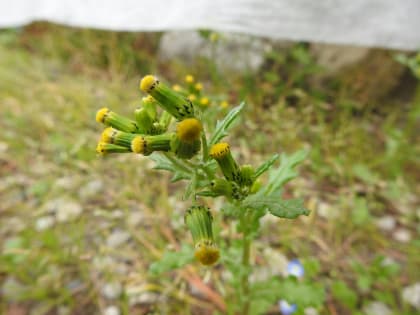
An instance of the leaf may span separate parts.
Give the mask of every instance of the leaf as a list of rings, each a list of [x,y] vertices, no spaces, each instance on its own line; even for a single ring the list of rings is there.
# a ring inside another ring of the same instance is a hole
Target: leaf
[[[335,281],[331,286],[331,292],[334,297],[335,298],[343,304],[351,309],[354,309],[356,305],[357,301],[357,296],[352,289],[348,287],[346,283],[342,281]]]
[[[182,172],[176,171],[172,177],[170,181],[172,182],[176,182],[180,180],[186,180],[190,179],[190,175],[184,172]]]
[[[302,199],[297,199],[281,200],[279,197],[271,195],[272,196],[265,196],[259,193],[258,194],[250,196],[244,200],[244,206],[256,209],[266,208],[273,215],[282,218],[293,219],[301,215],[307,215],[311,212],[304,207]]]
[[[278,154],[274,154],[270,159],[266,161],[256,169],[254,176],[254,178],[258,178],[260,176],[269,169],[271,168],[274,163],[278,160],[279,156]]]
[[[188,184],[185,191],[183,198],[183,200],[187,200],[196,189],[197,185],[197,172],[194,172],[191,180]]]
[[[325,297],[325,290],[322,284],[313,282],[300,282],[293,278],[289,278],[280,282],[279,291],[281,293],[281,297],[288,301],[290,303],[294,303],[303,308],[311,306],[314,307],[320,307],[324,303]]]
[[[169,171],[174,173],[172,179],[171,177],[171,182],[174,182],[185,179],[190,179],[191,177],[190,173],[184,168],[183,169],[182,165],[174,164],[169,158],[162,154],[156,154],[154,153],[149,156],[156,163],[154,167],[154,169],[163,170]]]
[[[206,190],[203,191],[197,192],[196,195],[197,196],[214,197],[216,197],[220,196],[220,195],[212,191]]]
[[[291,180],[295,178],[298,174],[295,170],[296,166],[304,161],[308,154],[307,150],[304,149],[297,152],[290,156],[282,154],[280,158],[281,159],[279,167],[275,169],[271,169],[269,175],[269,182],[264,191],[266,195],[268,195],[274,192],[278,192],[282,187],[286,183]]]
[[[237,120],[241,111],[243,110],[245,103],[242,102],[239,106],[234,107],[225,117],[222,121],[218,121],[214,132],[209,143],[209,147],[217,143],[222,139],[228,135],[227,131],[231,128],[232,124]]]
[[[292,278],[280,280],[276,278],[273,278],[266,281],[254,283],[251,288],[251,314],[265,314],[269,308],[280,299],[284,299],[290,303],[297,304],[298,308],[302,309],[309,306],[318,307],[324,303],[325,297],[325,291],[322,285],[317,283],[309,283],[299,282]]]
[[[193,258],[193,249],[191,246],[183,245],[179,252],[171,251],[166,251],[160,260],[151,264],[149,268],[149,272],[156,276],[161,274],[175,269],[180,268],[187,264],[192,262]]]

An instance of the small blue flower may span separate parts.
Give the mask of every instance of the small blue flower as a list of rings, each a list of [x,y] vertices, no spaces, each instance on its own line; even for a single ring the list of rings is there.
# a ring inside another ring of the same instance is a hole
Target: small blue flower
[[[290,315],[297,311],[297,305],[295,304],[290,304],[286,301],[284,300],[280,300],[278,303],[279,308],[280,312],[284,315]]]
[[[296,277],[297,278],[302,278],[304,275],[304,268],[300,261],[297,259],[293,259],[288,263],[287,267],[287,271],[288,275],[291,275]]]

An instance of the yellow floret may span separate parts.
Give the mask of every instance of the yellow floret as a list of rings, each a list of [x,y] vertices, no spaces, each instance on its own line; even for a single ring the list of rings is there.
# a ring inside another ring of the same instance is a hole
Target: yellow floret
[[[209,99],[206,97],[204,97],[200,99],[200,104],[203,106],[208,106],[209,104]]]
[[[151,91],[150,90],[154,88],[158,81],[156,77],[152,75],[147,75],[141,80],[140,84],[140,88],[142,91],[147,93]]]
[[[190,84],[194,82],[194,77],[192,75],[188,75],[185,77],[185,81]]]
[[[107,115],[110,111],[108,108],[104,107],[97,111],[96,116],[96,121],[99,123],[104,123],[104,121]]]
[[[177,85],[173,85],[172,88],[174,91],[179,92],[181,91],[181,87],[180,86],[176,84]]]
[[[114,138],[116,134],[118,131],[115,129],[111,127],[105,128],[101,136],[101,141],[105,143],[113,143]]]
[[[192,102],[196,101],[197,97],[193,94],[190,94],[188,97],[188,99]]]
[[[202,264],[207,266],[212,265],[217,262],[220,256],[220,253],[218,248],[213,245],[208,245],[203,243],[199,243],[196,245],[196,249],[194,255],[197,260]]]
[[[179,139],[183,141],[192,143],[200,138],[200,134],[202,130],[202,125],[200,121],[198,119],[194,118],[187,118],[178,123],[176,132]]]
[[[197,91],[201,91],[203,87],[204,86],[200,83],[196,83],[194,87]]]
[[[149,103],[154,101],[154,98],[150,95],[148,95],[144,97],[143,96],[142,101],[144,103]]]
[[[228,143],[222,142],[223,143],[218,143],[212,146],[210,152],[210,156],[216,159],[224,156],[230,152],[230,148]]]
[[[99,154],[104,154],[105,152],[105,147],[106,143],[101,141],[102,142],[99,142],[96,148],[96,152]]]
[[[142,154],[144,153],[145,146],[145,142],[144,137],[140,136],[136,136],[131,142],[131,151],[135,153]]]
[[[223,108],[227,108],[229,105],[227,101],[223,101],[220,103],[220,107]]]

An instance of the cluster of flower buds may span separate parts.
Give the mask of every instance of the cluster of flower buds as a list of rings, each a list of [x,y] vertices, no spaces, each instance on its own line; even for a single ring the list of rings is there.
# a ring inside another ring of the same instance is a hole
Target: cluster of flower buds
[[[225,178],[217,178],[210,183],[210,188],[215,195],[223,195],[229,198],[240,200],[246,197],[255,187],[255,171],[251,165],[247,165],[239,166],[232,155],[229,144],[225,142],[217,143],[210,148],[210,155],[218,164]]]
[[[140,81],[140,89],[149,95],[142,98],[142,106],[134,111],[134,120],[127,118],[112,111],[107,108],[103,108],[98,111],[96,115],[96,121],[103,124],[108,127],[103,132],[100,141],[97,146],[97,152],[101,154],[114,153],[126,153],[131,152],[146,155],[148,155],[156,151],[173,152],[178,158],[187,159],[191,158],[200,151],[201,145],[201,141],[202,123],[195,116],[195,111],[192,102],[186,97],[170,88],[161,82],[153,75],[147,75]],[[174,117],[177,121],[176,131],[168,132],[169,125]],[[158,107],[163,108],[158,114]]]
[[[203,84],[196,81],[193,75],[190,74],[185,76],[185,84],[181,85],[177,84],[172,86],[172,89],[190,100],[193,104],[199,108],[204,111],[217,103],[220,109],[225,109],[230,105],[227,101],[221,98],[219,102],[217,97],[211,99],[203,94]]]

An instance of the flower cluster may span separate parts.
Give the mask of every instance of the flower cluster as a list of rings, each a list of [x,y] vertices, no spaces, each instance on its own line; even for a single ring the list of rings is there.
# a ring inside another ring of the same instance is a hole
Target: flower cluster
[[[196,106],[203,110],[210,108],[215,102],[203,93],[203,84],[200,82],[196,82],[196,81],[193,75],[190,74],[185,76],[185,87],[178,84],[173,85],[172,89],[187,98]],[[224,109],[230,106],[226,100],[222,100],[219,104],[219,108]]]
[[[148,75],[141,80],[140,89],[148,94],[150,94],[142,99],[142,106],[134,111],[134,119],[130,119],[114,112],[107,108],[103,108],[98,111],[96,115],[96,121],[109,127],[103,131],[100,141],[97,146],[97,152],[100,154],[134,152],[138,154],[149,155],[155,151],[172,152],[178,157],[184,159],[189,159],[199,152],[201,145],[200,137],[202,129],[201,122],[194,115],[194,108],[191,101],[174,91],[162,83],[154,76]],[[176,131],[169,132],[169,127],[173,118],[177,119]],[[162,111],[158,114],[158,107],[162,107]]]
[[[145,155],[149,155],[154,152],[166,152],[172,154],[181,159],[192,159],[201,149],[201,136],[203,132],[202,122],[197,118],[197,109],[189,98],[162,83],[154,75],[147,75],[140,81],[140,90],[148,94],[147,96],[142,98],[142,106],[134,110],[134,118],[130,119],[106,108],[99,109],[96,115],[96,121],[107,126],[103,131],[96,150],[101,155],[112,153],[133,153]],[[185,222],[193,237],[195,244],[195,256],[204,266],[213,264],[219,259],[219,251],[213,240],[212,216],[208,208],[196,205],[187,210],[185,216]],[[231,156],[228,146],[223,153],[220,149],[224,144],[217,144],[212,151],[212,155],[218,162],[229,180],[244,181],[241,171]],[[187,81],[192,85],[195,80],[191,77],[187,77]],[[224,191],[217,184],[214,191]],[[171,121],[175,121],[175,128],[171,131]],[[194,89],[201,90],[201,85],[195,84]]]

